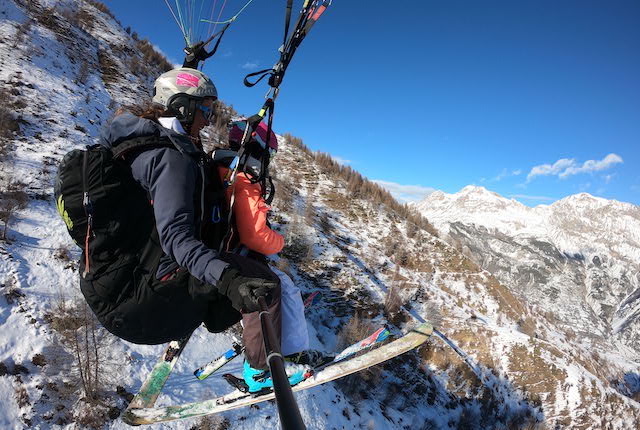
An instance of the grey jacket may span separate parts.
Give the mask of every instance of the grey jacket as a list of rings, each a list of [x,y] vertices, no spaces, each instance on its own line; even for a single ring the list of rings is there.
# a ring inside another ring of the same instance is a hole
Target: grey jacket
[[[103,133],[100,143],[104,146],[111,148],[128,139],[156,134],[167,137],[173,142],[176,148],[156,148],[145,151],[136,156],[131,165],[132,175],[149,194],[152,201],[156,224],[161,246],[165,255],[161,260],[156,276],[159,279],[179,267],[185,267],[193,277],[215,286],[228,264],[217,259],[217,252],[206,247],[196,236],[196,227],[200,221],[195,218],[197,212],[193,201],[203,201],[195,196],[198,181],[203,181],[204,174],[193,156],[201,153],[190,141],[183,136],[152,121],[140,118],[130,114],[123,114],[116,117]]]

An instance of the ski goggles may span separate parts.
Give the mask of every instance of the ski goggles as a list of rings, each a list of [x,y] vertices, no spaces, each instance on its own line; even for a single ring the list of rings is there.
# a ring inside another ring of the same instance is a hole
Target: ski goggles
[[[212,107],[208,107],[200,104],[195,105],[203,114],[203,115],[207,122],[211,122],[215,115],[214,110]]]

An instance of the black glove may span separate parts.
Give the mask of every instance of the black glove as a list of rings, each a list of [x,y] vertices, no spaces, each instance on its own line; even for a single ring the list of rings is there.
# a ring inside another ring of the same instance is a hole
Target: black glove
[[[264,266],[252,260],[235,255],[227,255],[219,258],[231,264],[223,273],[221,278],[216,285],[218,292],[228,297],[235,309],[241,312],[246,313],[254,312],[260,310],[258,298],[263,296],[268,306],[273,298],[273,294],[279,286],[279,281],[277,277]]]

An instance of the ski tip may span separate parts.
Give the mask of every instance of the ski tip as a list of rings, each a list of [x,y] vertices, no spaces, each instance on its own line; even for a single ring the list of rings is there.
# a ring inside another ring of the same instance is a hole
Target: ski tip
[[[376,342],[380,342],[387,339],[391,334],[389,330],[385,328],[381,330],[376,339]]]
[[[314,291],[316,292],[313,292],[307,296],[304,302],[304,307],[307,308],[309,307],[316,302],[316,298],[319,294],[319,291]]]
[[[121,420],[125,423],[131,426],[138,426],[143,424],[139,422],[139,419],[135,413],[130,409],[126,409],[122,415],[121,416]]]

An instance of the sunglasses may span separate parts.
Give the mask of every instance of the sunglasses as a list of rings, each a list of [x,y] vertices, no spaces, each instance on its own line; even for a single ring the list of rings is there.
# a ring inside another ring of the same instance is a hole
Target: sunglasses
[[[214,110],[213,108],[198,104],[198,105],[195,106],[203,113],[203,115],[207,122],[211,122],[214,116]]]

